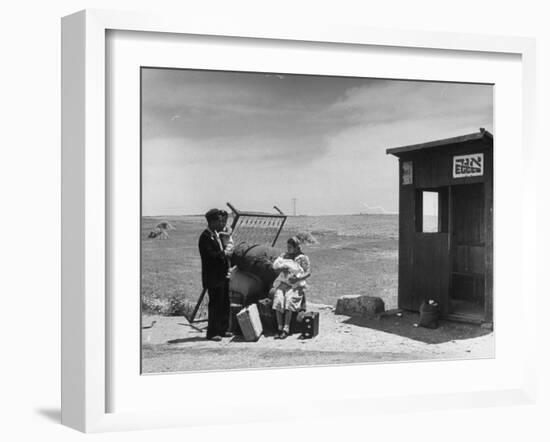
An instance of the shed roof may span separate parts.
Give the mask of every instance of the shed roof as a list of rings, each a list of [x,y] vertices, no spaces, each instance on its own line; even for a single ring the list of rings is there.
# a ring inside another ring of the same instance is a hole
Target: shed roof
[[[397,147],[387,149],[385,153],[399,156],[402,154],[423,150],[455,144],[487,138],[491,140],[493,139],[493,135],[481,127],[479,132],[455,137],[437,140],[423,143]]]

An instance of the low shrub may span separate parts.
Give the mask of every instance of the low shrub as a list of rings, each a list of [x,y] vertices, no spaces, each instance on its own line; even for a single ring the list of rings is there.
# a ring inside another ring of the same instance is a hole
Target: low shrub
[[[181,293],[159,294],[150,293],[142,295],[141,301],[142,312],[146,314],[154,314],[166,316],[186,316],[190,315],[194,307],[190,301],[186,299],[185,295]]]

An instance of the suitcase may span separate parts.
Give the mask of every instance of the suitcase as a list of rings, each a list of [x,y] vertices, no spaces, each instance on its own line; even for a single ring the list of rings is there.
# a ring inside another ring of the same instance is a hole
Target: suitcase
[[[265,335],[274,335],[278,329],[276,314],[272,307],[273,305],[273,300],[266,298],[261,300],[257,303],[264,334]],[[292,315],[290,325],[290,334],[302,333],[303,329],[302,321],[305,314],[304,310],[297,312],[293,312]]]
[[[241,304],[231,303],[230,306],[229,327],[228,330],[229,331],[236,335],[242,335],[242,332],[239,326],[239,324],[237,318],[237,314],[243,309],[243,305]]]
[[[310,339],[318,335],[319,331],[319,312],[308,312],[303,315],[302,322],[302,333],[301,337],[305,339]]]
[[[290,333],[291,335],[297,333],[303,333],[303,320],[305,316],[306,313],[304,311],[300,310],[300,311],[292,313],[290,325]]]
[[[270,335],[274,334],[277,329],[277,322],[275,313],[272,307],[273,303],[272,299],[267,298],[260,300],[257,304],[259,312],[260,318],[262,324],[264,335]]]
[[[234,291],[230,289],[229,292],[229,299],[231,304],[245,305],[244,304],[245,298],[243,294],[239,292]]]
[[[236,316],[245,341],[257,341],[260,337],[263,331],[262,325],[259,314],[258,309],[256,303],[242,309]]]

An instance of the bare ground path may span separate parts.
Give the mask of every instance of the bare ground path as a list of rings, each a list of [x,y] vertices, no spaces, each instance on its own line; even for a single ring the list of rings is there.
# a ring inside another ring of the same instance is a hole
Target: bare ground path
[[[353,318],[334,314],[332,307],[325,305],[308,303],[309,310],[320,312],[320,331],[318,336],[310,340],[298,340],[296,334],[282,341],[263,336],[256,342],[244,342],[238,338],[228,338],[220,342],[206,341],[205,332],[191,327],[185,317],[144,316],[142,335],[142,373],[178,372],[185,371],[302,366],[396,361],[487,358],[494,356],[494,344],[493,333],[474,325],[460,324],[442,321],[438,329],[432,330],[413,327],[418,320],[418,314],[404,312],[402,318],[394,315],[376,319]],[[157,321],[152,327],[148,328],[153,321]],[[198,326],[204,328],[204,323]]]

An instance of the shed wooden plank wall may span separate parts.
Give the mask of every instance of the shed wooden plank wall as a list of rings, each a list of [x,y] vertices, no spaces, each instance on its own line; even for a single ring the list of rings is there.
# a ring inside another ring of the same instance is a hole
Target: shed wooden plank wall
[[[418,310],[422,302],[432,299],[438,302],[443,313],[448,313],[449,273],[449,243],[448,234],[444,233],[432,233],[428,234],[416,233],[414,244],[413,282],[411,294],[413,310]]]
[[[493,239],[493,184],[494,176],[493,151],[492,148],[487,151],[486,169],[485,192],[485,217],[486,221],[485,248],[485,265],[486,269],[485,280],[485,320],[489,322],[493,321]]]
[[[452,222],[463,223],[456,227],[471,231],[465,235],[478,237],[480,243],[485,245],[485,254],[473,249],[470,260],[477,269],[481,263],[484,268],[485,278],[480,280],[485,293],[485,319],[492,321],[493,307],[492,273],[493,257],[492,225],[493,219],[492,207],[493,199],[493,168],[492,139],[486,137],[459,144],[432,148],[424,151],[415,151],[399,153],[400,186],[399,203],[400,218],[399,225],[399,269],[398,304],[400,308],[418,311],[421,302],[429,297],[440,301],[445,313],[448,309],[454,256],[451,256],[451,239],[448,234],[421,233],[417,231],[419,213],[417,213],[418,195],[419,190],[440,189],[446,198],[440,199],[440,206],[448,210],[461,210],[460,206],[452,209],[453,201],[448,197],[456,185],[480,183],[484,190],[484,200],[472,201],[475,207],[470,207],[466,212],[476,211],[485,218],[485,227],[480,223],[468,225],[469,219],[450,218],[443,214],[442,221],[444,225],[443,231],[450,231]],[[477,177],[453,178],[453,156],[480,152],[484,154],[484,175]],[[402,163],[406,161],[413,161],[413,184],[403,184],[401,180]]]
[[[414,203],[415,190],[413,186],[401,186],[399,201],[399,267],[398,272],[399,276],[398,287],[398,304],[400,308],[414,310],[418,308],[411,294],[413,281],[412,269],[413,263],[413,236],[415,232],[415,201]],[[409,221],[403,223],[404,219]]]

